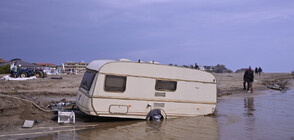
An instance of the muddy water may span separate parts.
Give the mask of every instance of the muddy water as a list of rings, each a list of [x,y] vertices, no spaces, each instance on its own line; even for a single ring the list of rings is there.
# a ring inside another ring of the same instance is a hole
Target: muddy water
[[[294,137],[294,90],[291,90],[286,93],[274,92],[269,92],[265,94],[256,96],[232,97],[226,97],[219,101],[215,115],[215,116],[186,117],[166,120],[162,122],[130,121],[108,122],[99,123],[99,126],[92,129],[66,132],[62,132],[40,137],[34,139],[40,139],[44,140],[49,139],[85,139],[89,140],[94,139],[144,139],[191,139],[216,140],[214,139],[226,140],[239,139],[237,140],[260,139],[276,139],[278,140],[283,139],[288,140]]]
[[[294,90],[291,90],[286,93],[274,92],[269,92],[266,94],[252,97],[236,98],[228,98],[219,102],[218,107],[217,116],[217,120],[220,132],[220,139],[227,139],[238,138],[239,140],[256,139],[262,139],[285,140],[294,139]]]

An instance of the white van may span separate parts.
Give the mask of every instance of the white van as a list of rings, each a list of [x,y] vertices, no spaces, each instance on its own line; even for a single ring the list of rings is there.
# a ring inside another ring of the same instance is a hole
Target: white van
[[[153,111],[160,111],[160,115],[165,118],[184,116],[195,116],[212,114],[215,110],[217,101],[216,78],[210,73],[198,70],[173,66],[161,65],[157,63],[147,63],[133,62],[123,59],[125,60],[97,60],[93,61],[88,65],[80,86],[77,97],[77,105],[81,111],[89,115],[104,117],[135,118],[140,119],[145,119],[157,113]]]

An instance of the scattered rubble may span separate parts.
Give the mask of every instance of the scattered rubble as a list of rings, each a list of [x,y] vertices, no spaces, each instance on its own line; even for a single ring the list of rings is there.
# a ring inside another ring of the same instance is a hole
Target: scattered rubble
[[[24,125],[23,123],[23,128],[29,128],[33,127],[34,123],[34,120],[25,120]]]
[[[58,111],[63,111],[70,110],[74,109],[74,108],[76,104],[74,101],[68,101],[65,99],[63,99],[59,101],[54,101],[50,102],[47,106],[47,108],[50,108],[51,110]]]
[[[267,87],[270,89],[277,90],[284,91],[282,87],[281,86],[277,84],[272,84],[274,85],[268,85]]]
[[[58,123],[71,123],[75,124],[75,113],[73,111],[69,112],[64,112],[58,111]]]
[[[51,77],[51,79],[57,79],[62,80],[64,78],[60,77]]]
[[[267,88],[275,90],[284,91],[288,90],[287,89],[287,87],[286,87],[288,83],[288,81],[286,80],[277,80],[275,81],[271,84],[268,85]]]

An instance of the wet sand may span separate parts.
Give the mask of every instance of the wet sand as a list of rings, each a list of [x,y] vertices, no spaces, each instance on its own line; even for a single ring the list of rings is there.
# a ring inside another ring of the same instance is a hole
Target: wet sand
[[[223,73],[225,74],[214,73],[214,75],[217,79],[218,89],[218,95],[219,97],[228,95],[241,96],[247,93],[250,95],[246,90],[243,90],[243,73]],[[261,94],[262,92],[260,91],[269,90],[266,86],[273,84],[279,84],[283,85],[287,88],[288,87],[292,87],[291,83],[288,83],[289,80],[294,78],[294,75],[293,75],[289,73],[263,73],[260,75],[254,75],[254,78],[253,87],[255,95],[257,94]]]
[[[99,125],[99,129],[107,128],[108,124],[112,124],[116,127],[122,126],[123,128],[125,122],[112,122],[108,123],[98,122],[84,122],[83,120],[77,121],[76,125],[69,124],[63,125],[59,125],[56,121],[52,121],[53,113],[46,113],[38,109],[30,103],[10,98],[0,96],[0,139],[12,134],[9,138],[27,138],[22,135],[12,135],[14,134],[26,132],[33,132],[40,128],[44,128],[43,132],[47,129],[52,130],[56,130],[60,127],[68,126],[69,127],[63,130],[80,129],[86,129],[88,124],[90,128],[93,125]],[[32,96],[41,107],[46,108],[46,105],[52,100],[57,101],[63,99],[74,100],[82,77],[82,75],[64,75],[62,79],[49,79],[53,76],[49,76],[48,78],[25,81],[0,81],[0,94],[5,95],[28,99]],[[265,93],[261,91],[268,90],[266,85],[274,83],[284,83],[285,80],[293,78],[293,75],[285,73],[264,73],[260,76],[255,75],[254,89],[255,87],[255,94],[247,93],[249,92],[243,90],[243,80],[242,82],[243,74],[241,73],[234,73],[230,74],[226,73],[224,74],[214,74],[218,82],[218,90],[219,100],[225,97],[244,96],[256,96]],[[24,120],[35,120],[37,119],[42,122],[34,125],[34,130],[21,128]],[[289,87],[293,86],[293,82],[287,86]],[[199,118],[193,118],[199,121]],[[145,125],[145,122],[139,122]],[[195,121],[192,117],[191,121]],[[126,126],[129,126],[129,121]],[[41,133],[36,135],[43,135]]]

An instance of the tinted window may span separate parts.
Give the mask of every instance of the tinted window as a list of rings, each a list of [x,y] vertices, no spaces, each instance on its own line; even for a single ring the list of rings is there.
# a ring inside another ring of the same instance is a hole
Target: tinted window
[[[168,91],[175,91],[177,87],[177,82],[175,81],[158,80],[156,80],[156,84],[155,89],[161,91],[165,90]]]
[[[91,87],[96,74],[96,72],[88,70],[85,72],[85,73],[80,86],[81,87],[87,91],[89,91]]]
[[[124,92],[126,88],[126,77],[124,76],[107,75],[106,75],[105,81],[105,85],[104,87],[105,91]]]

